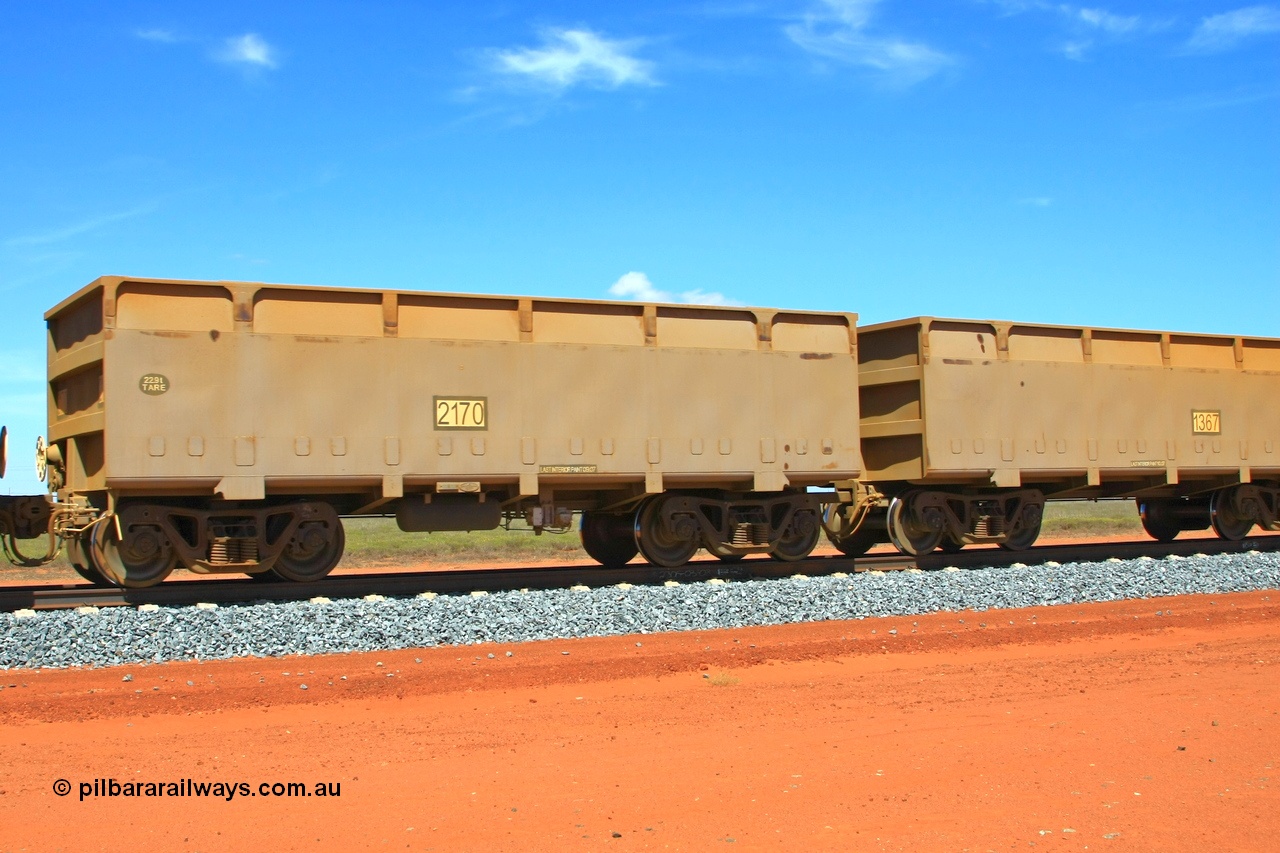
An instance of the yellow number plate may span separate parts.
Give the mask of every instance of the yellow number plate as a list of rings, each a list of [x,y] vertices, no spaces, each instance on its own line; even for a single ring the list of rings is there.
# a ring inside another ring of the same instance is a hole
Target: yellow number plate
[[[461,429],[466,430],[487,430],[487,398],[471,398],[436,396],[433,399],[435,426],[437,430]]]
[[[1221,416],[1220,411],[1204,411],[1192,410],[1192,428],[1193,434],[1221,434]]]

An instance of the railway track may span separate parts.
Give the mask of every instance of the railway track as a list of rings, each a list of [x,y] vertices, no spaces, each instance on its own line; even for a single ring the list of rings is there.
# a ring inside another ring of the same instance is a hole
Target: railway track
[[[591,564],[528,568],[483,568],[390,574],[370,573],[333,576],[312,583],[269,583],[242,578],[223,578],[164,584],[144,589],[101,588],[82,584],[45,584],[0,588],[0,613],[24,609],[47,610],[91,606],[189,606],[198,603],[230,604],[263,601],[298,601],[320,596],[332,599],[357,598],[367,595],[409,596],[431,591],[440,594],[523,589],[556,589],[580,584],[595,587],[619,584],[696,583],[715,578],[730,580],[781,578],[796,574],[821,575],[874,571],[935,570],[952,567],[973,569],[1054,562],[1100,562],[1109,559],[1165,558],[1169,556],[1280,551],[1280,535],[1264,535],[1236,541],[1196,539],[1165,543],[1142,541],[1039,546],[1019,552],[987,548],[971,549],[952,554],[934,553],[920,558],[893,554],[875,554],[862,557],[822,556],[791,562],[752,558],[733,564],[711,559],[692,562],[676,570],[638,564],[614,570]]]

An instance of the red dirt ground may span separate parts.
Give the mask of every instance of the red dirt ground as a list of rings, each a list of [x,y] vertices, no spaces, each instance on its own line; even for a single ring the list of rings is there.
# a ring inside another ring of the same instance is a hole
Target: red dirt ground
[[[1274,851],[1280,824],[1276,763],[1280,758],[1280,595],[1252,593],[680,634],[71,671],[0,671],[0,850],[689,850],[1061,850]],[[133,782],[297,782],[340,784],[340,797],[84,797],[79,791],[96,778]],[[57,779],[70,781],[69,796],[54,795]]]

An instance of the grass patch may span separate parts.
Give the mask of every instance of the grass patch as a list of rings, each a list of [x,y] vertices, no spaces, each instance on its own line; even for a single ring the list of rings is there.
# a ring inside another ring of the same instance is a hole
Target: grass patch
[[[738,677],[725,673],[718,673],[708,678],[708,683],[713,686],[721,687],[732,686],[738,684],[740,680]]]
[[[1071,501],[1051,502],[1047,504],[1040,536],[1056,536],[1080,538],[1117,534],[1146,536],[1133,500],[1108,500],[1104,501]]]
[[[561,534],[545,533],[537,537],[529,530],[496,530],[471,532],[403,533],[392,518],[345,519],[346,547],[341,566],[360,567],[422,563],[454,563],[520,561],[586,561],[590,559],[582,549],[577,531]]]

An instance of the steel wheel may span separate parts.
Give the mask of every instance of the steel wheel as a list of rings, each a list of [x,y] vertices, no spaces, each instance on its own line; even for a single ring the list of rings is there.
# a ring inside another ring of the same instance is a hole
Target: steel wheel
[[[155,585],[166,579],[178,563],[177,553],[158,527],[147,525],[126,526],[125,542],[119,542],[116,532],[116,517],[109,516],[94,526],[88,550],[89,562],[111,583],[124,588],[143,588]]]
[[[91,561],[88,553],[79,537],[65,540],[64,545],[67,560],[75,571],[84,579],[97,586],[109,586],[113,584]]]
[[[914,494],[908,493],[891,500],[888,510],[887,523],[890,540],[902,553],[914,556],[923,556],[935,550],[941,541],[945,531],[945,526],[940,525],[937,530],[926,527],[914,518],[915,513],[910,509]]]
[[[967,545],[949,533],[944,535],[939,543],[938,549],[942,552],[948,554],[953,554],[958,553]]]
[[[807,558],[815,548],[820,538],[820,528],[812,514],[807,512],[793,514],[791,523],[771,552],[771,556],[781,561],[792,562]]]
[[[331,508],[321,518],[302,521],[294,531],[288,543],[267,574],[273,574],[279,579],[297,582],[306,582],[318,580],[328,575],[341,559],[345,545],[345,533],[340,520]]]
[[[634,535],[639,551],[650,564],[666,568],[674,568],[684,565],[699,549],[699,541],[696,535],[696,527],[691,531],[692,535],[684,537],[666,529],[661,521],[661,509],[666,499],[659,497],[645,503],[637,514],[634,529]]]
[[[1235,489],[1221,489],[1213,493],[1210,500],[1210,519],[1213,528],[1220,538],[1232,541],[1237,541],[1245,538],[1254,525],[1254,520],[1239,513],[1235,506]]]
[[[1138,508],[1144,530],[1153,538],[1162,543],[1172,542],[1182,530],[1176,520],[1167,516],[1168,505],[1165,501],[1151,500],[1138,500]]]
[[[999,543],[999,547],[1005,550],[1014,551],[1026,550],[1032,546],[1039,536],[1041,529],[1041,520],[1037,519],[1034,524],[1029,525],[1025,523],[1021,526],[1004,541]]]
[[[618,568],[629,562],[638,552],[635,535],[635,513],[613,513],[594,511],[584,511],[581,518],[580,531],[583,548],[590,557],[607,568]]]

